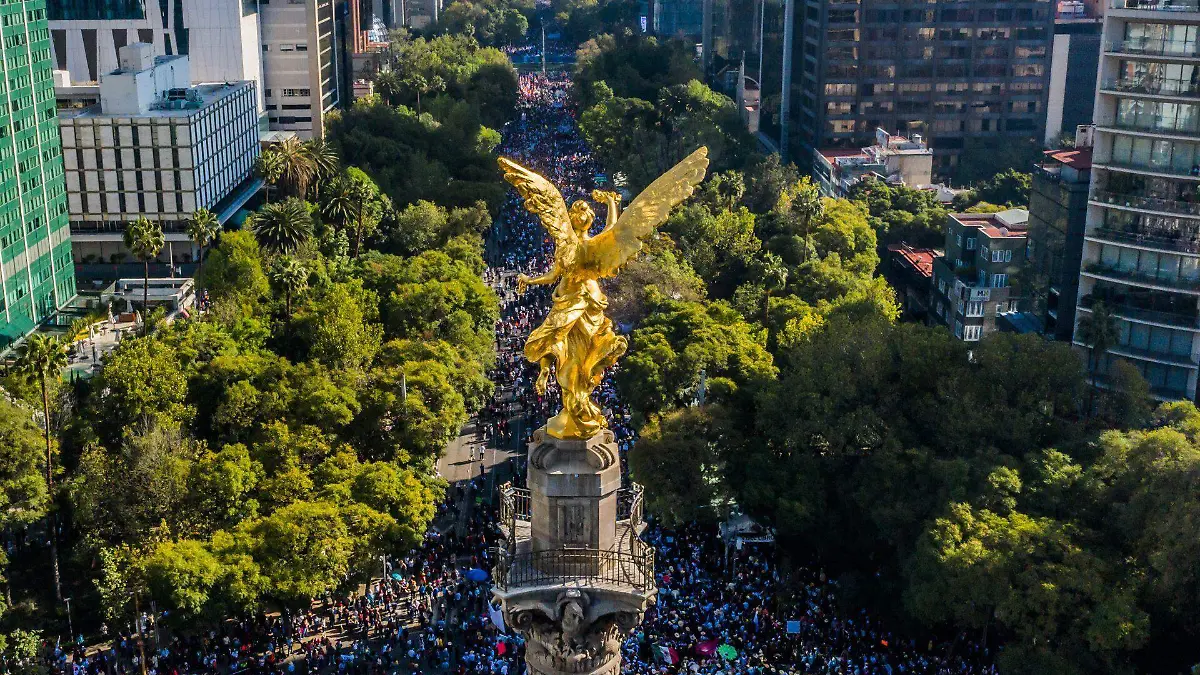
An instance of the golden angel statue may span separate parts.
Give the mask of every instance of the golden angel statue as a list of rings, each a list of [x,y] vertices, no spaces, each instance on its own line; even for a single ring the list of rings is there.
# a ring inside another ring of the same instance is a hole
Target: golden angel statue
[[[612,322],[604,313],[608,303],[597,279],[612,276],[640,249],[642,239],[665,221],[671,209],[689,196],[704,178],[708,165],[707,148],[701,147],[653,182],[620,213],[619,194],[595,190],[592,198],[607,205],[606,228],[594,237],[587,235],[596,215],[585,200],[575,201],[568,209],[561,194],[546,178],[503,157],[499,160],[505,179],[516,187],[529,211],[538,216],[556,243],[552,270],[533,278],[522,275],[518,278],[518,293],[523,293],[528,284],[545,285],[556,283],[551,310],[542,325],[531,332],[524,349],[525,358],[541,366],[535,389],[544,394],[552,363],[562,392],[563,410],[547,423],[547,433],[559,439],[589,439],[607,424],[591,393],[601,380],[605,369],[614,364],[627,348],[627,339],[614,333]]]

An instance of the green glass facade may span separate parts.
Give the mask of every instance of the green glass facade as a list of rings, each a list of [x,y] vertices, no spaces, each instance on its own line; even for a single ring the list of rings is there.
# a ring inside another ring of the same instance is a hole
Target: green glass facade
[[[46,0],[0,0],[0,217],[0,351],[31,330],[75,295],[75,283],[71,254],[63,160],[55,106],[50,40],[46,15]]]

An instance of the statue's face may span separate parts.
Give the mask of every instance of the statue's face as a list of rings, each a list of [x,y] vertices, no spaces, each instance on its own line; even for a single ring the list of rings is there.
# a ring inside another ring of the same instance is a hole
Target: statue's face
[[[595,214],[591,207],[584,200],[580,200],[573,203],[569,211],[573,227],[577,233],[581,235],[585,233],[589,230],[595,219]]]
[[[571,631],[577,629],[582,623],[584,616],[582,607],[578,603],[571,601],[563,608],[563,627]]]

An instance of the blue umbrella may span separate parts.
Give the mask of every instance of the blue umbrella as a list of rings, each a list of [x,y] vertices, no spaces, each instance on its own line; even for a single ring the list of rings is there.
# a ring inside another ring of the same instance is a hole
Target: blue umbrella
[[[465,575],[468,580],[476,582],[481,582],[488,579],[488,572],[482,569],[477,568],[473,568],[468,570]]]
[[[403,579],[402,575],[396,572],[391,573],[391,578],[397,581],[401,581]]]

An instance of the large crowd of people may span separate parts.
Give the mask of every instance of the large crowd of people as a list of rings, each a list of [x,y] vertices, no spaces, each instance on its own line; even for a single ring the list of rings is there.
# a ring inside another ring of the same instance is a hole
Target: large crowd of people
[[[488,484],[479,476],[452,487],[421,547],[386,565],[387,576],[353,598],[324,598],[307,611],[227,621],[206,633],[137,640],[134,625],[113,633],[111,649],[85,651],[80,645],[54,645],[50,659],[53,670],[64,675],[234,673],[335,672],[348,675],[435,673],[521,675],[525,670],[522,638],[499,629],[500,617],[477,570],[491,569],[490,549],[497,544],[496,513],[474,497]],[[656,549],[657,603],[625,643],[623,672],[635,675],[678,673],[737,674],[961,675],[995,673],[988,650],[966,638],[918,643],[893,634],[866,611],[847,611],[838,604],[838,584],[819,570],[776,567],[769,543],[728,547],[712,526],[693,525],[672,531],[657,526],[651,517],[645,540]],[[488,237],[486,278],[503,300],[497,330],[496,396],[478,415],[476,426],[493,447],[517,449],[560,407],[554,382],[543,396],[533,390],[536,366],[523,360],[523,339],[548,311],[551,287],[534,287],[516,294],[516,274],[539,274],[550,265],[553,243],[513,190]],[[566,75],[523,74],[518,115],[505,128],[500,153],[549,177],[567,202],[586,197],[605,180],[575,124]],[[625,453],[637,438],[609,376],[595,392]],[[154,635],[152,617],[146,616],[142,634]]]

